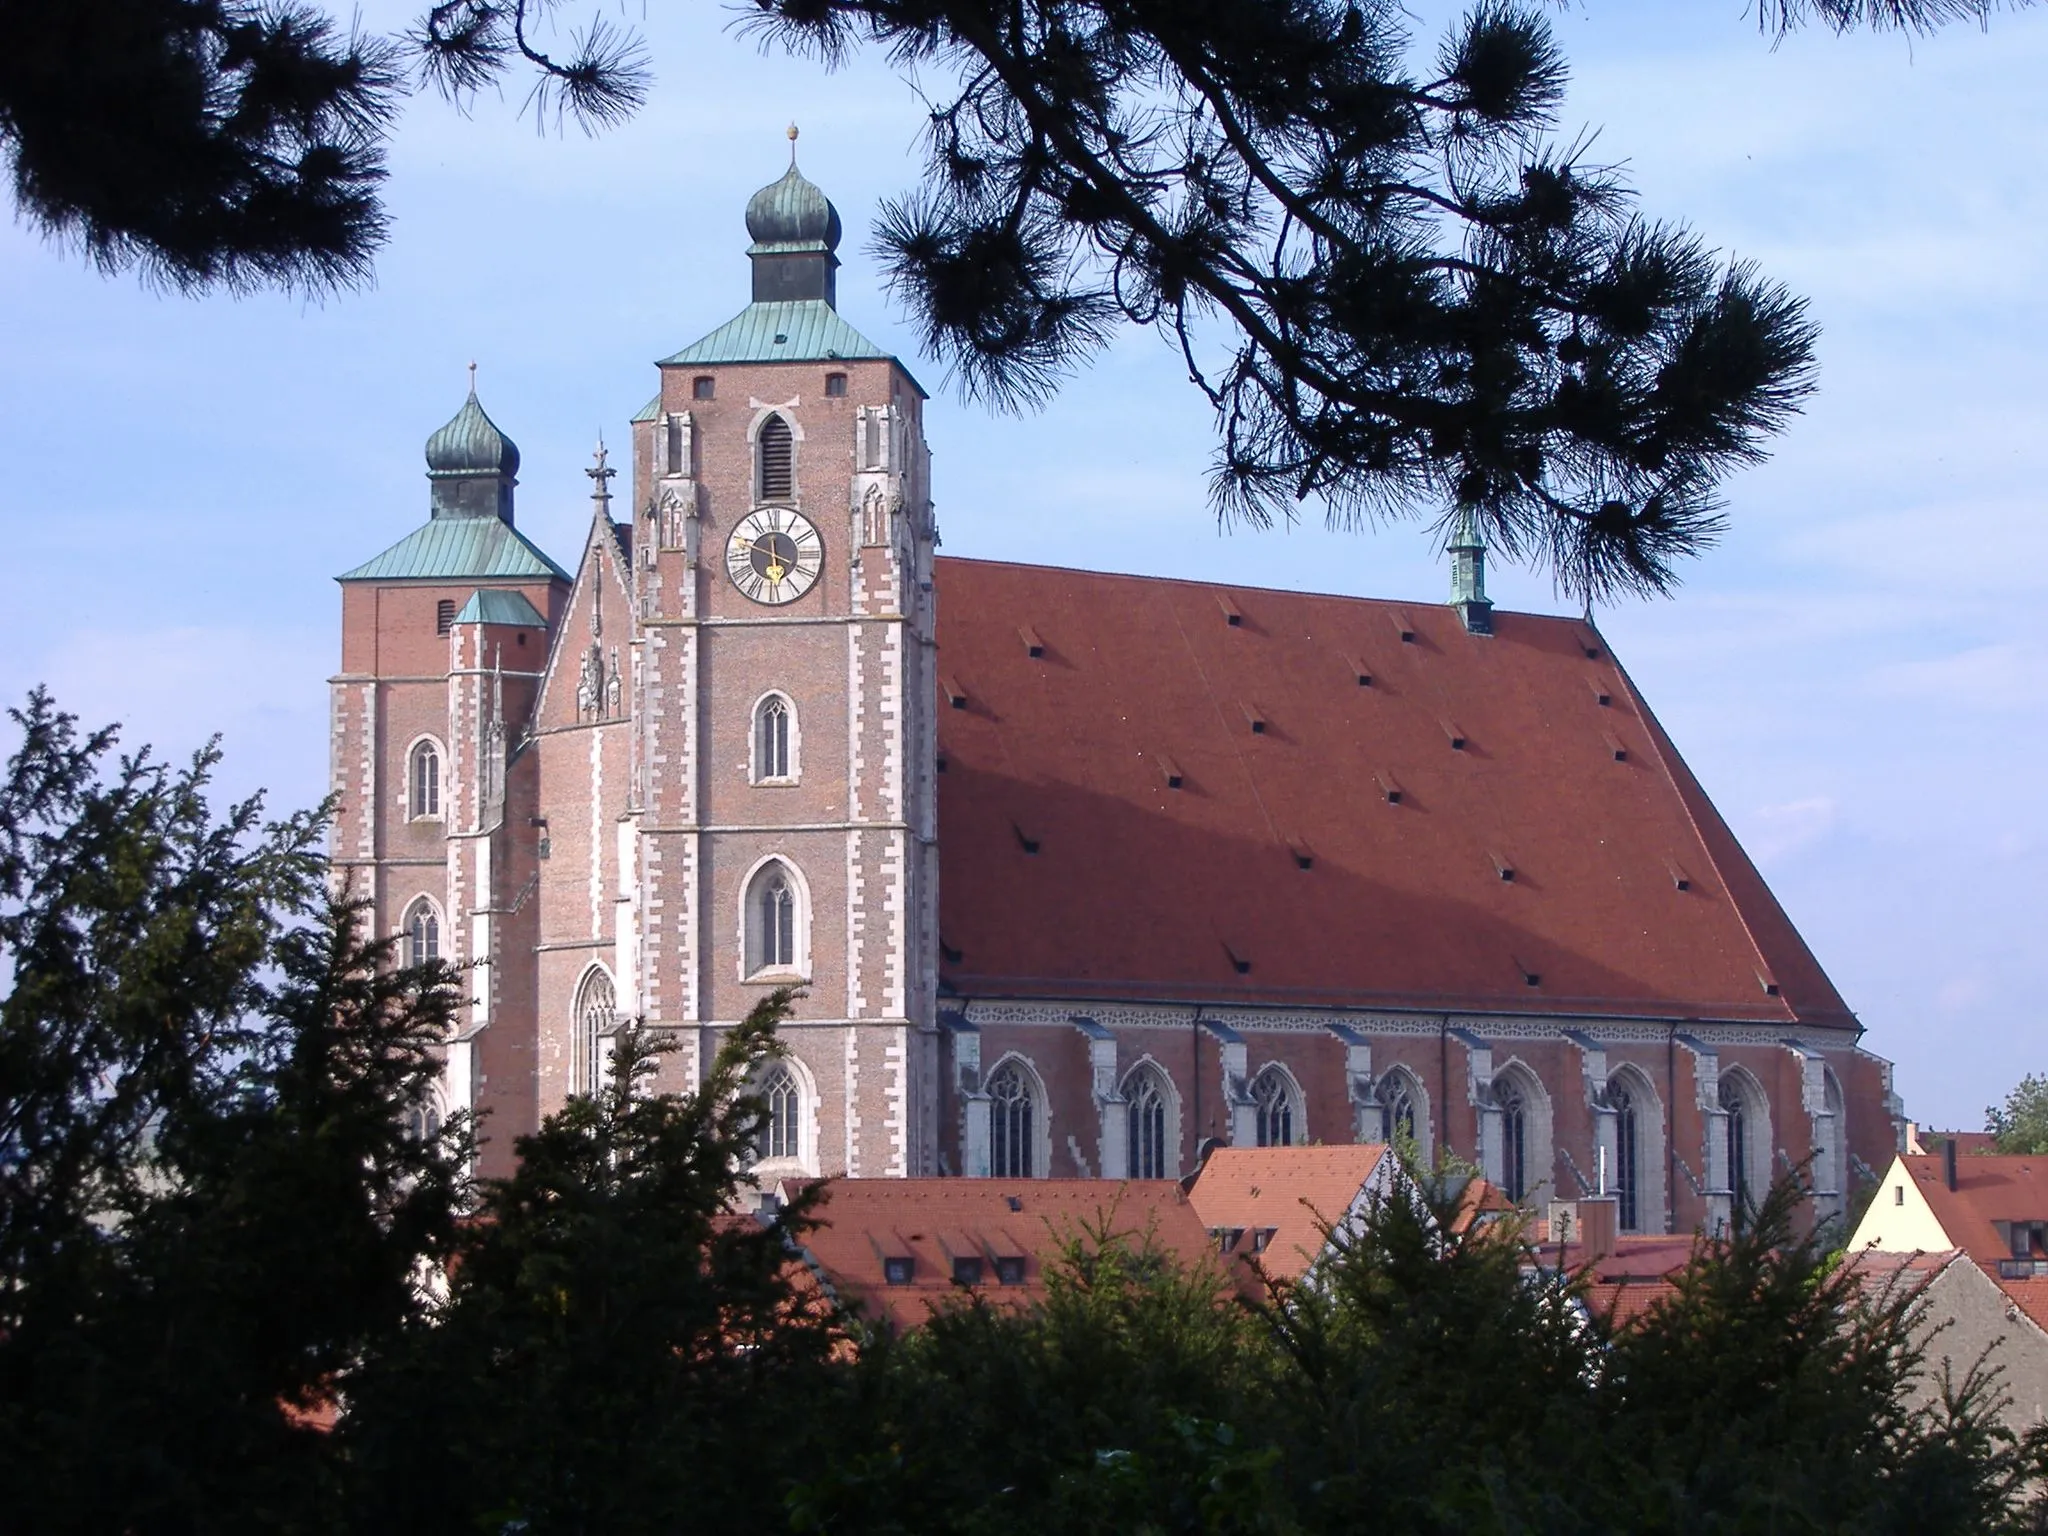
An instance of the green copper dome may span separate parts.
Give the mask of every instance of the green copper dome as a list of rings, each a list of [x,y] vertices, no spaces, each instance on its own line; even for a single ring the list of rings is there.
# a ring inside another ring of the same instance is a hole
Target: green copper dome
[[[521,458],[515,444],[488,418],[472,388],[461,410],[427,440],[425,452],[430,478],[473,475],[516,476]]]
[[[746,207],[746,226],[754,243],[753,252],[807,250],[835,251],[843,233],[839,215],[824,193],[800,174],[793,162],[784,177],[754,194]]]

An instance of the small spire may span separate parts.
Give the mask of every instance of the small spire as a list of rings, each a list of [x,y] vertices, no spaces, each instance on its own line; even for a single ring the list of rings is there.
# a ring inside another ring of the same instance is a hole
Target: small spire
[[[1492,634],[1491,603],[1485,592],[1485,542],[1477,514],[1471,507],[1459,509],[1446,549],[1451,559],[1451,605],[1458,609],[1468,631],[1475,634]]]
[[[476,395],[477,363],[473,359],[467,366],[469,385],[469,395],[473,399]]]
[[[593,511],[609,520],[609,503],[611,499],[609,482],[618,472],[607,465],[608,453],[600,432],[594,454],[594,466],[584,472],[593,480]]]

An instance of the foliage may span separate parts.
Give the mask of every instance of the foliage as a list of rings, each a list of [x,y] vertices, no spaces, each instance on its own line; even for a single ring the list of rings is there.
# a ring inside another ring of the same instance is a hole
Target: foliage
[[[379,201],[383,140],[404,76],[393,44],[342,29],[310,0],[0,0],[0,141],[9,155],[17,206],[36,228],[78,248],[105,271],[137,267],[150,277],[178,289],[281,287],[315,292],[365,281],[387,223]]]
[[[1993,1134],[1997,1152],[2010,1155],[2048,1155],[2048,1077],[2029,1074],[2009,1093],[2003,1105],[1987,1107],[1985,1128]]]
[[[384,945],[364,939],[359,905],[325,897],[314,847],[325,826],[317,813],[262,827],[253,799],[215,819],[205,798],[214,750],[177,772],[140,754],[110,764],[111,732],[86,736],[40,692],[12,716],[23,734],[0,786],[0,952],[11,975],[0,1018],[0,1505],[23,1530],[269,1530],[315,1524],[332,1479],[322,1436],[306,1422],[342,1386],[363,1343],[418,1310],[417,1266],[446,1247],[461,1190],[467,1138],[459,1125],[423,1139],[406,1130],[428,1099],[455,998],[444,968],[394,972]]]
[[[744,1086],[778,1048],[773,1031],[792,997],[786,989],[766,996],[727,1038],[698,1089],[680,1094],[648,1092],[663,1050],[635,1027],[618,1036],[609,1085],[595,1097],[575,1097],[518,1144],[518,1170],[488,1186],[452,1260],[446,1301],[374,1356],[358,1379],[343,1434],[355,1475],[358,1518],[364,1529],[516,1529],[617,1533],[674,1531],[682,1511],[703,1527],[758,1531],[777,1511],[769,1464],[804,1451],[810,1397],[840,1336],[816,1295],[793,1284],[791,1243],[807,1221],[804,1199],[760,1219],[734,1213],[766,1109]]]

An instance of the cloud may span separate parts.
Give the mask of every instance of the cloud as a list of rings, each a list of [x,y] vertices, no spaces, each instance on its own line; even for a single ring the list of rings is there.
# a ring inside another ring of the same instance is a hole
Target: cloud
[[[1837,817],[1837,804],[1831,796],[1818,795],[1758,808],[1750,817],[1750,829],[1743,839],[1745,847],[1760,864],[1770,864],[1820,840],[1834,827]]]

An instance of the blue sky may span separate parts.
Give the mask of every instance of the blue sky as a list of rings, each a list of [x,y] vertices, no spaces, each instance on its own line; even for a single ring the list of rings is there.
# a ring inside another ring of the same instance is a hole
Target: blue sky
[[[582,468],[600,429],[615,441],[653,388],[652,361],[723,321],[746,301],[744,199],[783,168],[787,120],[803,123],[802,163],[846,217],[841,309],[872,337],[902,352],[937,395],[929,423],[942,531],[949,552],[1425,600],[1444,592],[1441,558],[1413,524],[1362,535],[1218,533],[1203,504],[1210,421],[1167,347],[1133,332],[1040,415],[995,418],[959,401],[878,288],[864,236],[877,202],[912,183],[920,108],[912,89],[876,58],[831,77],[730,36],[715,4],[649,8],[659,86],[642,118],[602,139],[537,134],[515,91],[462,112],[423,98],[406,111],[391,161],[394,234],[372,290],[312,305],[279,297],[190,300],[103,278],[19,228],[0,229],[0,517],[0,692],[48,681],[66,707],[178,752],[224,732],[228,790],[268,786],[277,805],[309,804],[325,791],[325,679],[338,662],[336,574],[393,541],[425,515],[421,443],[459,404],[472,357],[486,406],[524,450],[520,526],[567,559],[588,513]],[[1597,129],[1597,155],[1625,164],[1650,214],[1681,220],[1810,297],[1821,329],[1821,393],[1764,465],[1728,485],[1732,531],[1672,600],[1603,610],[1602,627],[1845,994],[1922,1122],[1972,1125],[2022,1072],[2048,1069],[2040,976],[2048,707],[2048,522],[2043,522],[2048,124],[2037,86],[2048,66],[2048,12],[1919,40],[1802,36],[1772,49],[1736,0],[1583,0],[1556,18],[1575,70],[1564,126]],[[1505,570],[1493,587],[1506,606],[1556,610],[1547,579]],[[369,27],[403,25],[415,4],[377,0],[361,10]],[[1415,8],[1424,40],[1451,8]]]

